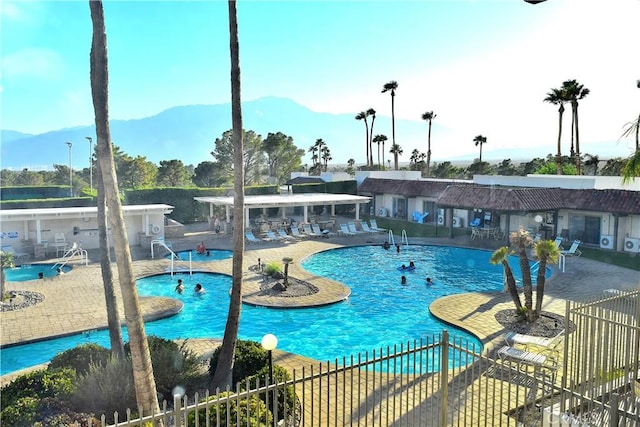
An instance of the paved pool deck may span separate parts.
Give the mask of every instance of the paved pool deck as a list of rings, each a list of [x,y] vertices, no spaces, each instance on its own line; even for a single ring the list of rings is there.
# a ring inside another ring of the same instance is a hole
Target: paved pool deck
[[[72,261],[74,268],[67,274],[47,279],[24,282],[7,282],[7,291],[23,290],[44,294],[44,301],[28,308],[0,313],[1,327],[0,345],[5,346],[106,327],[106,312],[97,251],[89,251],[89,262],[87,266]],[[284,243],[272,242],[260,244],[246,244],[243,295],[247,302],[271,306],[322,305],[346,299],[350,290],[341,284],[311,274],[300,267],[300,261],[315,252],[352,245],[380,244],[387,239],[386,234],[369,234],[350,237],[311,238]],[[543,307],[545,311],[564,314],[566,300],[582,302],[601,297],[605,289],[614,288],[625,290],[640,288],[640,272],[582,258],[567,258],[565,273],[552,266],[553,273],[546,286]],[[504,332],[503,328],[495,319],[495,312],[514,307],[509,296],[503,293],[466,293],[441,298],[431,304],[430,309],[434,315],[446,322],[465,329],[474,334],[490,348]],[[290,276],[312,283],[319,289],[317,293],[303,297],[287,298],[260,295],[260,285],[263,278],[253,267],[259,262],[279,261],[285,257],[294,258],[289,271]],[[216,235],[198,225],[185,232],[185,237],[173,241],[174,251],[192,249],[202,240],[210,249],[232,249],[230,237]],[[151,259],[150,248],[135,247],[132,252],[134,271],[138,277],[167,272],[171,263],[165,258]],[[460,246],[492,250],[507,242],[484,239],[472,241],[469,237],[445,238],[409,238],[411,244],[430,244]],[[170,298],[140,298],[145,319],[150,320],[174,314],[181,309],[181,302]],[[227,274],[231,273],[232,259],[193,264],[199,269]],[[208,354],[219,342],[219,336],[206,340],[197,340],[192,344],[200,354]],[[301,357],[287,357],[293,368],[302,363],[308,363],[309,359]],[[1,377],[0,383],[5,384],[12,376]],[[120,300],[121,319],[125,319]],[[118,299],[120,294],[116,284]]]

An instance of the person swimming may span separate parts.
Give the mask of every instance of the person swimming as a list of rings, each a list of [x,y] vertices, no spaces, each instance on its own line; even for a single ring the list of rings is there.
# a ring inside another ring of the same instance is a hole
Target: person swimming
[[[410,261],[409,266],[411,268],[415,268],[415,265],[413,261]]]
[[[183,279],[178,279],[178,282],[176,288],[175,286],[175,291],[180,294],[182,294],[184,290],[184,286],[182,280]]]
[[[206,250],[206,248],[203,241],[201,243],[197,245],[196,249],[198,254],[204,254]]]
[[[382,249],[388,250],[390,249],[390,245],[388,241],[385,241],[382,246],[384,248]]]
[[[407,280],[406,276],[402,275],[404,276],[401,276],[401,284],[403,285],[407,285]]]
[[[426,285],[431,286],[429,285],[433,285],[433,282],[431,278],[429,277],[427,277],[426,280]]]
[[[195,286],[194,291],[195,293],[200,294],[204,293],[205,291],[201,284],[199,283],[198,282]]]

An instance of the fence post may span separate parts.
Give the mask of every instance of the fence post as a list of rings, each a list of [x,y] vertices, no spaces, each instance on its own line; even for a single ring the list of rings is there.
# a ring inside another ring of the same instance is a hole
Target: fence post
[[[177,393],[173,395],[174,415],[175,421],[175,425],[179,427],[183,425],[182,420],[181,421],[182,415],[181,394]]]
[[[440,342],[440,359],[439,363],[440,381],[440,427],[447,427],[448,393],[448,378],[449,348],[449,335],[447,329],[443,330]]]

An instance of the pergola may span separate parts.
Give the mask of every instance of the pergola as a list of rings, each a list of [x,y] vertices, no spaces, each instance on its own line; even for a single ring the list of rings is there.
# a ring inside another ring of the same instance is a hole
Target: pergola
[[[263,195],[253,195],[245,196],[244,201],[246,224],[249,228],[249,210],[259,208],[304,207],[303,214],[303,222],[308,222],[308,207],[330,205],[331,207],[331,216],[335,215],[335,205],[356,204],[355,219],[359,220],[359,205],[362,203],[369,203],[370,197],[345,194],[315,193],[301,193],[299,194]],[[227,196],[225,197],[194,197],[196,201],[210,204],[210,216],[213,216],[213,206],[225,206],[226,210],[226,222],[229,223],[231,218],[231,208],[234,203],[234,196]],[[282,218],[286,217],[284,208],[282,210]]]

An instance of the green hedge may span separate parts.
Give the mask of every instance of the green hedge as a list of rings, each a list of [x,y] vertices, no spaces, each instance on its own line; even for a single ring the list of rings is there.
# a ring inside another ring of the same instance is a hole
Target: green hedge
[[[63,198],[69,194],[69,186],[61,185],[52,186],[48,185],[49,186],[12,186],[0,187],[0,199],[3,201],[36,199]]]
[[[0,209],[34,209],[49,208],[72,207],[86,207],[95,206],[95,203],[92,197],[68,197],[66,198],[31,199],[29,200],[4,200],[0,202]]]

